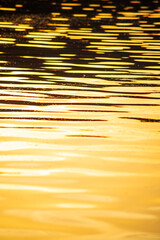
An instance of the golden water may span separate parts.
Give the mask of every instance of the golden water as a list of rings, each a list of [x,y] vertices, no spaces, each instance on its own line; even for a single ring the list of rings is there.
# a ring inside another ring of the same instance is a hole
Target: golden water
[[[139,1],[131,1],[126,5],[117,7],[114,3],[105,1],[91,1],[83,5],[80,1],[60,1],[57,9],[50,14],[18,14],[9,12],[16,12],[22,5],[8,8],[4,6],[0,8],[0,122],[0,162],[1,166],[0,175],[0,240],[7,240],[68,240],[151,240],[160,239],[160,127],[160,88],[160,9],[158,1],[152,1],[151,6],[143,4]],[[55,1],[52,6],[57,6]]]

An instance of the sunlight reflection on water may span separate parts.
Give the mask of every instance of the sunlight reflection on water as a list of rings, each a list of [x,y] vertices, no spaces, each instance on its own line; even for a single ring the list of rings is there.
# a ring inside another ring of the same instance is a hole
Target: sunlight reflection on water
[[[0,187],[1,214],[0,221],[0,235],[3,240],[18,239],[42,240],[65,239],[82,240],[130,240],[160,239],[159,222],[159,206],[160,202],[159,187],[160,171],[159,167],[160,145],[159,129],[160,117],[159,113],[160,99],[160,71],[159,8],[158,1],[154,0],[149,3],[141,1],[131,1],[123,4],[103,1],[96,1],[84,2],[79,0],[66,2],[60,1],[43,1],[34,8],[35,1],[14,4],[2,1],[0,21],[0,157],[1,166],[0,175],[1,180]]]

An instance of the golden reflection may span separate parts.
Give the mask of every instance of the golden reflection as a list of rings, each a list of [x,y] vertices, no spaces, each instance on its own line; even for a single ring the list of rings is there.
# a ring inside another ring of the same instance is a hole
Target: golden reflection
[[[16,11],[16,8],[10,8],[0,7],[0,10],[3,11]]]
[[[46,46],[43,41],[43,45],[41,44],[29,44],[32,42],[33,43],[37,43],[34,41],[29,41],[29,43],[27,44],[14,44],[17,46],[26,47],[30,47],[35,48],[33,47],[40,48],[57,48],[55,49],[60,48],[65,48],[65,46],[56,46],[52,44],[52,46],[48,45],[49,42],[45,42],[48,44]]]
[[[63,208],[76,209],[88,209],[93,208],[96,206],[89,204],[82,204],[68,203],[64,203],[60,204],[57,204],[58,209],[59,208]]]
[[[11,75],[9,74],[18,75],[39,75],[37,76],[42,75],[40,76],[44,75],[46,76],[49,75],[54,75],[51,73],[40,72],[28,71],[12,71],[11,73],[3,72],[3,75]],[[8,68],[7,68],[8,70],[10,69]]]
[[[74,17],[87,17],[87,15],[85,14],[73,14]]]
[[[1,168],[0,176],[10,176],[8,177],[16,176],[45,176],[53,174],[62,174],[60,173],[67,174],[67,173],[72,174],[85,175],[95,177],[120,177],[118,176],[125,177],[141,176],[146,177],[155,177],[155,178],[160,175],[154,175],[146,173],[136,173],[130,172],[132,173],[122,172],[110,172],[100,171],[89,169],[48,169],[44,170],[26,169],[5,169]],[[62,160],[64,159],[59,159]]]
[[[47,162],[55,162],[64,161],[65,159],[65,157],[61,156],[45,156],[45,157],[42,155],[37,153],[37,155],[30,154],[26,155],[22,154],[21,156],[20,154],[16,155],[17,154],[12,155],[12,157],[9,155],[3,155],[1,159],[1,161],[6,162],[20,162],[24,163],[25,162],[30,163],[31,161],[34,162],[39,162],[43,163],[45,158],[46,163]],[[11,127],[13,128],[13,124]],[[17,126],[16,131],[18,128]]]
[[[0,22],[0,25],[10,25],[14,23],[11,22]]]
[[[0,28],[7,28],[20,29],[32,29],[34,28],[26,24],[20,25],[12,25],[12,22],[11,25],[7,24],[3,25],[5,24],[0,24]]]
[[[18,28],[15,28],[15,31],[23,31],[21,32],[26,31],[26,29],[20,28],[16,29]]]
[[[14,41],[1,41],[0,39],[0,44],[14,44]]]
[[[85,192],[85,190],[81,189],[74,189],[58,188],[50,188],[37,186],[27,185],[8,184],[0,184],[0,189],[3,190],[12,190],[29,191],[37,191],[49,193],[78,193]]]
[[[66,18],[62,18],[56,17],[57,18],[52,18],[52,20],[57,21],[68,21],[70,19]]]
[[[27,41],[30,43],[38,43],[42,44],[55,45],[66,45],[66,43],[62,42],[54,42],[42,41],[38,40],[37,42],[37,39],[35,40],[31,41],[33,40]]]
[[[160,144],[159,130],[160,118],[159,114],[160,47],[159,33],[160,25],[159,19],[160,9],[157,2],[153,0],[149,5],[136,0],[121,4],[104,0],[100,1],[84,2],[74,0],[72,1],[42,1],[44,5],[50,4],[50,13],[39,13],[42,3],[32,12],[29,5],[22,5],[19,1],[8,8],[6,4],[1,4],[0,28],[1,32],[0,44],[1,48],[0,57],[0,159],[1,166],[0,175],[0,186],[1,218],[0,239],[13,240],[28,238],[38,240],[66,239],[77,240],[86,239],[90,240],[159,239],[159,184],[160,172],[159,168]]]
[[[71,10],[72,10],[72,7],[62,7],[62,9]]]
[[[60,56],[72,57],[76,56],[76,54],[72,54],[68,53],[70,54],[60,54]],[[68,59],[66,58],[60,58],[63,59]]]
[[[93,11],[95,9],[93,8],[87,7],[89,8],[83,8],[83,11]]]
[[[13,38],[0,38],[0,40],[9,41],[15,41],[17,39]]]
[[[51,12],[52,16],[59,16],[61,14],[58,12],[52,12],[52,14]],[[53,4],[53,3],[52,2],[52,4]]]
[[[61,3],[62,6],[81,6],[81,4],[79,3]]]
[[[16,7],[20,8],[24,6],[21,4],[16,4],[15,7]]]
[[[26,18],[23,20],[28,21],[32,21],[32,18]]]
[[[0,61],[0,63],[7,63],[7,61]]]
[[[1,70],[31,70],[28,68],[23,68],[9,67],[1,67]]]
[[[51,38],[52,39],[56,37],[50,34],[45,34],[39,33],[38,35],[34,34],[27,35],[24,37],[28,38],[32,38],[34,39],[41,38],[46,39]]]

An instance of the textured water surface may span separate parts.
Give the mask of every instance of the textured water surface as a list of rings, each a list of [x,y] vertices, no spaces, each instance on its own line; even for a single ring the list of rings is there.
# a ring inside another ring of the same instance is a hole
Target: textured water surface
[[[160,7],[158,1],[131,1],[118,3],[109,1],[68,1],[39,1],[38,6],[36,1],[29,2],[1,1],[0,15],[0,168],[0,239],[5,240],[68,240],[148,240],[160,239],[160,136]]]

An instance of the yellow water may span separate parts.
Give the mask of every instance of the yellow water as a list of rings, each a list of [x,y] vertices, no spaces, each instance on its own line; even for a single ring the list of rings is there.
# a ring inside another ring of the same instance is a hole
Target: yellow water
[[[1,6],[0,27],[0,163],[0,240],[7,240],[101,240],[151,240],[160,239],[160,109],[160,25],[160,10],[158,1],[154,1],[149,5],[136,1],[132,1],[123,6],[116,5],[112,2],[102,1],[94,1],[84,4],[80,1],[73,1],[63,2],[58,3],[53,2],[52,6],[57,6],[56,10],[49,14],[9,13],[18,11],[23,5]]]

